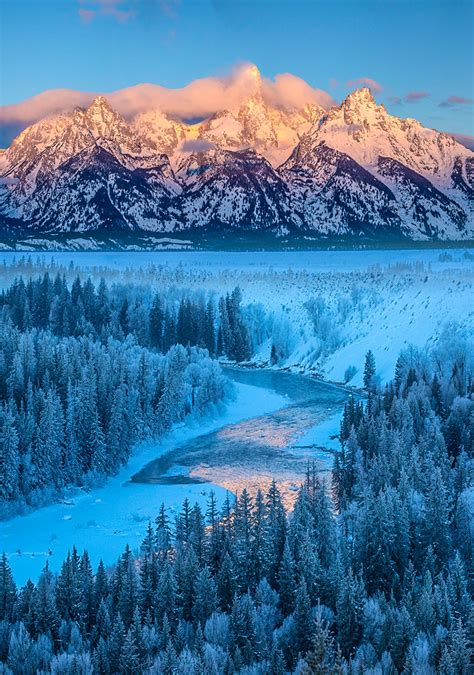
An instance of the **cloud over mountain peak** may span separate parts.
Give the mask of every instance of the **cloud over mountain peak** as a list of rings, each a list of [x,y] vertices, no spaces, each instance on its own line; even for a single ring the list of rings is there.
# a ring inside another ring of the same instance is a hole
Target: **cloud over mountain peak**
[[[127,118],[131,118],[141,112],[152,109],[157,109],[179,119],[205,118],[223,109],[237,109],[246,98],[255,94],[258,88],[266,102],[275,107],[289,111],[302,108],[309,104],[315,104],[326,109],[335,103],[332,97],[323,90],[313,87],[302,79],[289,73],[277,74],[274,79],[262,77],[257,66],[251,63],[243,63],[232,70],[230,74],[218,77],[214,76],[197,79],[183,87],[173,89],[149,83],[136,85],[109,93],[102,92],[114,109]],[[100,92],[81,92],[69,89],[57,89],[44,92],[20,103],[0,108],[0,127],[8,128],[17,133],[27,126],[51,114],[72,111],[76,106],[87,107]]]

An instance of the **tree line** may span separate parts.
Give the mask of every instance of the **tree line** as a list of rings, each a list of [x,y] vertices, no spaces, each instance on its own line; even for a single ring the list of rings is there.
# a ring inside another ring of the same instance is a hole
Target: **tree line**
[[[89,335],[103,340],[110,336],[122,340],[132,334],[140,345],[166,352],[175,344],[195,346],[206,348],[212,356],[225,356],[231,360],[244,361],[251,357],[251,343],[248,329],[243,319],[241,305],[242,296],[239,288],[218,298],[213,294],[174,289],[154,293],[146,286],[114,284],[110,289],[103,278],[96,286],[90,277],[83,281],[78,275],[69,287],[65,275],[56,274],[53,279],[47,272],[36,278],[30,278],[25,282],[22,277],[18,278],[0,296],[0,308],[11,320],[14,326],[23,331],[35,328],[50,330],[53,334],[62,337]]]

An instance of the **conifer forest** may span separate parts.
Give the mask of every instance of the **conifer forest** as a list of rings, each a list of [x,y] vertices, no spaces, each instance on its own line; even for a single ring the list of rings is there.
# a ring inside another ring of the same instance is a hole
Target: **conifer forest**
[[[4,674],[286,675],[399,674],[468,675],[474,667],[474,362],[472,312],[467,305],[459,321],[449,319],[448,277],[463,300],[473,288],[473,262],[465,257],[452,272],[447,261],[431,256],[431,262],[324,271],[278,266],[232,270],[214,264],[99,267],[90,262],[13,256],[0,266],[0,520],[0,665]],[[426,307],[437,297],[426,335],[416,322],[417,302]],[[79,511],[88,514],[79,526]]]

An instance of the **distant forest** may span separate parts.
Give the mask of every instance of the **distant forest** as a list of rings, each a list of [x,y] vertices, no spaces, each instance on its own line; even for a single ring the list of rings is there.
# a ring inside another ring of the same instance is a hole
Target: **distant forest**
[[[62,337],[87,335],[103,340],[110,336],[122,340],[130,334],[134,336],[139,345],[165,352],[176,344],[205,347],[212,356],[226,356],[231,360],[244,361],[251,356],[250,337],[241,313],[241,294],[239,288],[235,288],[231,294],[218,298],[201,293],[174,289],[153,294],[150,289],[136,285],[113,285],[110,289],[103,278],[96,287],[90,277],[83,283],[78,275],[69,287],[65,276],[57,274],[53,280],[47,271],[41,278],[24,280],[20,277],[0,296],[0,309],[5,308],[4,313],[21,332],[35,328],[51,331],[54,335]]]

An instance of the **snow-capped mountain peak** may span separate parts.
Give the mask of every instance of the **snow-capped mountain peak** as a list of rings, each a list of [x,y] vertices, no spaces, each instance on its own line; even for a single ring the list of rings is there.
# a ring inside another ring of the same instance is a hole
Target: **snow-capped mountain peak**
[[[474,237],[474,153],[457,143],[451,136],[423,127],[417,120],[394,117],[376,102],[368,87],[352,92],[340,105],[327,110],[309,103],[299,108],[282,108],[266,100],[259,70],[250,65],[245,73],[247,94],[236,108],[219,111],[207,119],[190,125],[156,109],[145,111],[129,121],[116,112],[105,96],[96,97],[87,108],[76,108],[72,113],[49,116],[22,132],[0,158],[0,218],[16,227],[54,231],[116,229],[167,231],[200,228],[260,229],[280,234],[296,231],[321,236],[463,239]]]
[[[348,94],[343,103],[344,106],[349,107],[354,107],[363,105],[368,106],[376,106],[377,104],[373,95],[372,90],[368,87],[363,87],[356,89],[349,94]]]
[[[387,126],[387,113],[384,106],[377,104],[370,89],[366,87],[352,92],[342,101],[340,108],[334,108],[328,113],[328,117],[332,118],[336,121],[343,121],[350,129],[352,133],[365,129],[367,133],[371,127],[377,127],[385,130]],[[356,132],[356,139],[358,135]]]
[[[262,77],[259,68],[254,64],[249,64],[241,69],[241,82],[245,85],[245,89],[249,98],[256,97],[261,97],[263,94],[263,86]]]
[[[380,157],[389,157],[404,164],[429,179],[434,177],[443,183],[444,188],[450,189],[453,168],[456,157],[467,158],[472,156],[472,152],[459,144],[450,136],[422,126],[417,120],[410,118],[403,119],[389,114],[383,105],[378,105],[369,88],[363,88],[348,95],[341,105],[329,111],[320,124],[314,128],[311,135],[314,146],[323,141],[335,150],[346,153],[353,159],[369,170],[375,171]]]
[[[78,115],[83,112],[86,124],[91,130],[95,130],[104,135],[113,125],[119,125],[121,126],[124,121],[120,115],[114,111],[104,96],[97,96],[85,111],[77,110]]]

